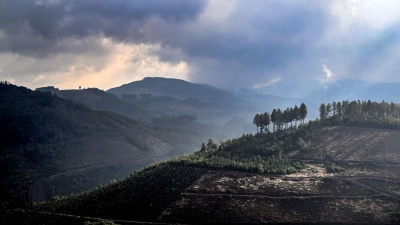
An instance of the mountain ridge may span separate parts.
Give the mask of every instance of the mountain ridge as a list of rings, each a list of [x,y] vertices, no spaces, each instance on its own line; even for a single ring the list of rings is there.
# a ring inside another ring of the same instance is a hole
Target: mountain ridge
[[[378,83],[354,79],[342,79],[344,80],[339,80],[322,83],[316,80],[300,80],[278,81],[266,87],[257,89],[259,92],[267,94],[273,94],[284,97],[295,97],[307,100],[315,103],[324,102],[340,101],[344,99],[353,100],[369,99],[375,101],[383,101],[381,100],[397,102],[398,101],[396,97],[400,95],[400,91],[398,91],[400,87],[400,83],[396,82],[387,82]]]

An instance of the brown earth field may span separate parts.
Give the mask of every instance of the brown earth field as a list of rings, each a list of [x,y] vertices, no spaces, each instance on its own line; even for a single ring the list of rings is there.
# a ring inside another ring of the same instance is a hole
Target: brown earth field
[[[209,171],[182,193],[182,198],[162,213],[159,220],[165,222],[197,224],[202,223],[229,223],[244,224],[251,223],[306,224],[310,223],[323,224],[386,224],[394,222],[390,212],[398,208],[400,201],[400,182],[396,179],[365,175],[352,175],[348,173],[338,174],[327,174],[323,165],[313,164],[306,164],[306,168],[301,173],[278,176],[251,174],[242,172],[224,171]]]
[[[299,173],[287,175],[265,175],[231,171],[213,170],[204,175],[183,192],[181,199],[168,207],[160,216],[159,221],[166,222],[194,224],[210,223],[241,224],[253,223],[292,224],[381,224],[400,223],[394,212],[400,208],[400,164],[398,139],[400,141],[400,132],[389,130],[345,127],[333,127],[320,130],[312,141],[313,150],[299,150],[290,155],[293,160],[302,160],[305,164],[305,168]],[[327,173],[326,166],[333,162],[347,170],[340,173]]]

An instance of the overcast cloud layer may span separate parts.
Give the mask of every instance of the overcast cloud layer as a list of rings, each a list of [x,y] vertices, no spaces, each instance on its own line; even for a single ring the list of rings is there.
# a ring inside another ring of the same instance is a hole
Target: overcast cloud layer
[[[224,1],[150,0],[142,1],[128,0],[0,0],[0,79],[33,88],[50,85],[62,88],[95,87],[106,89],[149,76],[173,77],[228,88],[234,87],[260,88],[280,79],[308,79],[321,81],[321,85],[340,79],[358,79],[381,82],[400,81],[400,1],[373,1],[341,0],[323,1],[305,0],[301,1],[281,0]]]

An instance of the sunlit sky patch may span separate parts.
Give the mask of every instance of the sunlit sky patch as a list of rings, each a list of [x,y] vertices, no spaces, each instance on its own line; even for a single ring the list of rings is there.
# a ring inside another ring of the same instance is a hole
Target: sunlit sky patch
[[[319,82],[323,86],[334,80],[347,79],[359,79],[378,82],[400,82],[400,65],[398,61],[400,52],[400,1],[360,0],[315,0],[229,1],[203,1],[169,0],[165,1],[109,0],[0,0],[0,80],[6,80],[32,88],[51,85],[64,89],[83,87],[96,87],[107,89],[150,76],[177,78],[200,83],[205,83],[228,89],[239,87],[252,88],[262,88],[279,80],[294,79],[307,79]]]

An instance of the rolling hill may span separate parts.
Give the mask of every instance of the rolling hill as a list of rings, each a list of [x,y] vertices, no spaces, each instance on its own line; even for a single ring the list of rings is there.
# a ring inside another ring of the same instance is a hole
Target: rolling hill
[[[283,109],[295,105],[299,105],[303,102],[306,102],[310,109],[318,108],[315,103],[298,98],[285,97],[281,97],[276,94],[265,94],[254,91],[248,91],[237,93],[231,92],[205,84],[197,84],[177,79],[172,79],[157,77],[147,77],[140,81],[137,81],[114,88],[107,91],[123,98],[128,98],[130,96],[136,96],[127,101],[138,105],[158,115],[187,115],[196,116],[199,120],[205,123],[211,123],[227,121],[233,117],[239,116],[249,122],[251,122],[255,113],[270,111],[273,107]],[[315,118],[317,115],[311,114],[311,118]]]
[[[62,199],[56,198],[51,201],[26,210],[24,215],[30,215],[37,221],[43,221],[48,214],[60,218],[65,217],[78,219],[97,220],[101,218],[121,224],[146,222],[157,223],[213,224],[218,223],[253,224],[267,223],[292,224],[381,224],[398,223],[400,201],[399,186],[399,152],[396,144],[400,134],[399,129],[379,129],[367,127],[352,127],[350,121],[344,116],[340,126],[323,125],[320,121],[311,121],[294,129],[287,129],[280,132],[248,135],[222,143],[218,145],[210,141],[199,151],[189,156],[184,156],[150,166],[140,171],[136,171],[124,180],[89,192]],[[7,209],[5,218],[11,218],[21,212],[13,209]]]
[[[112,93],[120,97],[136,95],[137,99],[128,102],[137,104],[145,108],[154,113],[164,115],[187,115],[196,116],[200,120],[206,123],[218,122],[218,120],[227,120],[233,117],[247,112],[251,112],[255,111],[255,107],[251,104],[239,96],[237,96],[230,92],[205,84],[195,84],[182,80],[157,77],[147,77],[140,81],[132,82],[106,91]]]
[[[81,104],[75,104],[67,100],[57,97],[49,92],[32,91],[26,88],[8,84],[0,83],[0,179],[1,199],[8,199],[38,202],[49,198],[54,195],[67,195],[92,189],[101,184],[107,184],[114,179],[118,180],[126,176],[132,171],[155,162],[167,159],[185,153],[193,152],[201,142],[201,137],[191,132],[151,127],[133,119],[110,112],[94,111]]]
[[[181,100],[185,100],[188,98],[194,98],[205,102],[218,103],[224,102],[231,103],[235,99],[233,95],[229,92],[209,85],[203,84],[196,84],[188,82],[183,80],[177,79],[173,79],[157,77],[147,77],[140,81],[131,82],[131,83],[122,85],[122,86],[110,89],[106,91],[114,94],[118,96],[125,94],[137,94],[137,95],[150,93],[154,96],[169,96],[177,98]]]

